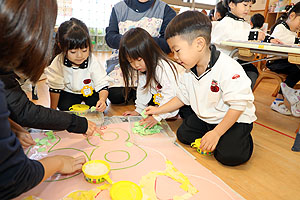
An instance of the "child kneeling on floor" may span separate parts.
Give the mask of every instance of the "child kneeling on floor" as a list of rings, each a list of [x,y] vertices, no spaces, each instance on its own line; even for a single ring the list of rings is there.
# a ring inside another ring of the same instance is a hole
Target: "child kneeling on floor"
[[[253,127],[253,123],[256,119],[254,102],[254,97],[250,86],[251,82],[240,64],[225,54],[217,50],[215,46],[210,44],[211,34],[211,23],[208,17],[201,13],[196,11],[186,11],[173,19],[167,27],[165,35],[167,41],[174,55],[175,60],[186,68],[186,72],[179,78],[179,83],[176,96],[167,103],[160,107],[148,107],[145,114],[157,114],[169,112],[179,108],[184,105],[190,105],[195,113],[185,119],[177,131],[177,137],[180,142],[190,145],[195,139],[202,138],[200,149],[208,151],[214,151],[215,158],[224,165],[234,166],[239,165],[249,160],[253,151],[253,143],[251,135],[251,131]]]

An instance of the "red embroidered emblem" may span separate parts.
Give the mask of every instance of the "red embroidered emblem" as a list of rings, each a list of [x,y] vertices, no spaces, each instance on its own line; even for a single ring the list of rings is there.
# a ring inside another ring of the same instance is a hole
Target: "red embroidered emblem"
[[[86,79],[82,82],[85,84],[87,84],[91,83],[91,79]]]
[[[212,79],[211,87],[210,87],[212,92],[218,92],[219,90],[219,89],[217,81],[213,80]]]
[[[232,79],[236,79],[240,78],[240,75],[239,74],[235,74],[232,78]]]

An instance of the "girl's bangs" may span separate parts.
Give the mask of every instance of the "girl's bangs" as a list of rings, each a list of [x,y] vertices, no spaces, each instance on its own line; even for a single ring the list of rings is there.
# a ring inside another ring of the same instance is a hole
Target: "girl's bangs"
[[[70,49],[76,49],[81,48],[79,49],[87,48],[89,45],[89,40],[88,36],[81,32],[79,32],[75,33],[77,32],[70,34],[66,39],[67,44],[69,50]]]
[[[141,55],[139,51],[138,52],[138,47],[133,45],[128,45],[128,43],[124,48],[125,52],[124,56],[125,55],[127,59],[130,59],[135,60],[141,57]]]

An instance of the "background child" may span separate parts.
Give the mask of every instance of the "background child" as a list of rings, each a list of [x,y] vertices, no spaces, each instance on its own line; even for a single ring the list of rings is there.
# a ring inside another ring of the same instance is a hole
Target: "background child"
[[[284,84],[281,84],[281,89],[275,99],[271,105],[271,109],[285,115],[292,115],[300,118],[300,110],[296,107],[296,102],[300,100],[300,96],[298,93],[294,93],[284,92],[289,90],[284,90],[285,85],[291,88],[295,86],[300,79],[300,71],[299,66],[288,62],[288,59],[278,59],[280,60],[271,61],[267,63],[267,67],[274,72],[279,73],[287,74],[286,81],[285,79]],[[297,37],[297,33],[300,28],[300,1],[292,7],[288,11],[282,18],[287,20],[282,20],[277,22],[274,26],[273,33],[272,31],[271,36],[279,40],[284,44],[299,44],[299,38]],[[291,106],[291,112],[284,103],[283,97],[286,97],[289,102]]]
[[[212,43],[216,45],[219,50],[229,55],[234,48],[232,47],[220,45],[222,41],[232,40],[239,41],[258,40],[263,41],[266,35],[262,32],[251,32],[251,28],[250,24],[243,19],[249,14],[252,3],[255,3],[255,0],[224,0],[223,2],[225,7],[230,11],[227,14],[218,24],[214,26],[212,33]],[[255,84],[256,80],[258,76],[258,72],[256,68],[253,64],[247,64],[242,66],[246,73],[251,80],[252,84],[251,83],[251,88],[253,88]],[[254,58],[249,58],[239,56],[238,62],[241,64],[246,63]]]
[[[25,1],[11,0],[0,0],[0,17],[1,21],[0,50],[0,69],[3,71],[19,71],[26,75],[34,83],[39,79],[45,68],[48,62],[46,55],[50,55],[50,49],[49,45],[56,19],[57,11],[57,5],[56,0],[47,0],[42,3],[38,0]],[[7,103],[2,81],[0,81],[0,130],[1,128],[0,138],[0,199],[12,199],[34,187],[57,172],[66,174],[74,172],[81,169],[82,165],[85,161],[84,157],[79,157],[75,158],[68,156],[60,156],[58,155],[44,158],[38,161],[28,159],[23,150],[19,141],[11,130],[8,120],[9,112]]]
[[[71,106],[75,104],[79,104],[83,101],[86,105],[95,106],[98,111],[103,112],[106,108],[106,101],[108,94],[108,77],[103,66],[98,61],[95,55],[92,54],[91,43],[88,29],[83,22],[74,18],[61,24],[57,31],[55,48],[59,49],[61,53],[55,57],[50,66],[46,69],[47,81],[49,87],[51,104],[51,108],[55,109],[58,108],[63,111],[68,111]]]
[[[224,6],[222,1],[221,1],[217,3],[215,9],[214,18],[216,21],[220,21],[225,17],[227,12],[228,12],[228,9]]]
[[[125,0],[116,4],[113,8],[110,18],[109,25],[106,29],[105,39],[108,46],[114,49],[112,56],[107,62],[107,73],[114,80],[109,89],[109,99],[112,104],[118,104],[125,103],[124,93],[124,84],[121,70],[119,66],[118,53],[121,37],[131,28],[140,27],[146,30],[154,39],[163,51],[168,54],[170,50],[164,38],[165,29],[172,18],[176,16],[175,11],[166,3],[160,0]],[[127,99],[135,99],[136,94],[135,89],[131,89]],[[132,88],[136,87],[136,82],[130,87]]]
[[[169,60],[152,38],[148,32],[141,28],[134,28],[125,33],[120,43],[119,56],[120,64],[125,84],[126,92],[127,90],[135,70],[137,70],[138,72],[137,98],[135,102],[136,107],[135,111],[128,111],[123,114],[125,115],[139,115],[147,107],[149,103],[155,104],[161,106],[173,98],[176,94],[176,81],[178,77],[177,73],[180,73],[184,71],[183,67],[176,64]],[[151,127],[163,119],[177,116],[178,110],[172,112],[155,116],[150,116],[143,120],[141,124],[146,124],[146,127]],[[183,107],[182,116],[189,115],[188,108],[186,113]]]
[[[190,105],[195,113],[185,119],[177,131],[177,139],[183,143],[189,145],[198,138],[201,138],[201,146],[202,150],[214,151],[214,155],[217,160],[223,164],[232,166],[241,164],[247,161],[251,156],[253,149],[253,144],[251,134],[253,123],[256,119],[255,112],[255,108],[253,102],[254,98],[250,86],[251,82],[240,65],[231,58],[217,50],[214,45],[210,45],[211,23],[207,17],[196,11],[187,11],[177,16],[171,21],[166,30],[166,38],[169,45],[174,54],[174,58],[186,68],[186,72],[180,77],[179,88],[177,91],[177,96],[161,107],[148,107],[146,114],[154,114],[165,113],[177,109],[185,104]]]
[[[264,16],[259,13],[257,13],[253,15],[250,19],[250,23],[252,30],[257,30],[257,31],[261,30],[262,26],[263,27],[265,20]]]

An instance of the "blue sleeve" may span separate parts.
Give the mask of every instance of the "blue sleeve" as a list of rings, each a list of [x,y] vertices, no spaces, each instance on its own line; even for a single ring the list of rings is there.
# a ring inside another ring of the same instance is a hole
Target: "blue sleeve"
[[[106,33],[105,38],[107,45],[111,48],[115,49],[119,49],[119,46],[122,35],[119,32],[119,30],[117,18],[114,7],[112,10],[112,12],[110,18],[109,25],[106,29]]]
[[[40,162],[28,159],[23,150],[19,141],[16,137],[14,133],[12,133],[8,119],[9,113],[3,87],[3,83],[0,81],[0,130],[1,128],[0,137],[0,199],[11,199],[18,196],[23,193],[29,190],[40,183],[44,175],[44,168]]]
[[[170,7],[167,4],[165,7],[163,21],[160,31],[160,37],[153,38],[155,39],[155,40],[164,52],[168,54],[169,53],[171,52],[169,47],[164,37],[165,35],[165,31],[167,26],[172,19],[176,16],[176,12]]]

